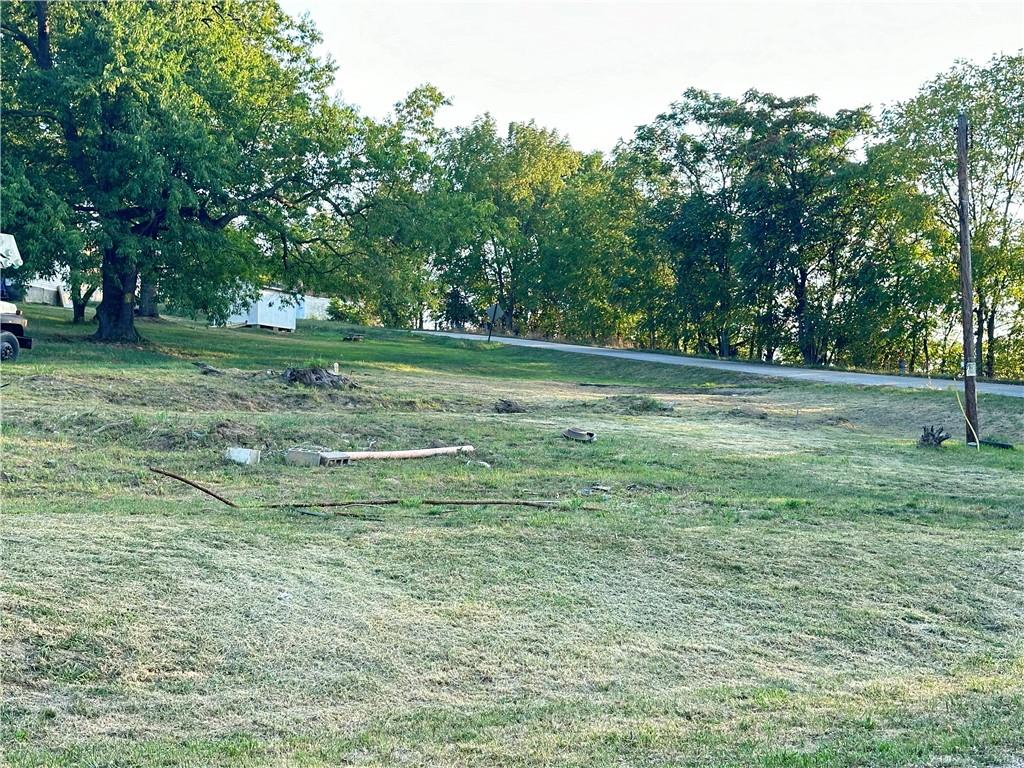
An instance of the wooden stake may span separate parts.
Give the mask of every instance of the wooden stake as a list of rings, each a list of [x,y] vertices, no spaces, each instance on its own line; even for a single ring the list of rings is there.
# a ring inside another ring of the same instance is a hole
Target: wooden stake
[[[966,114],[962,112],[958,115],[957,132],[957,162],[959,197],[959,238],[963,336],[965,410],[966,424],[966,441],[969,446],[977,445],[981,439],[977,405],[975,345],[973,335],[973,306],[972,267],[969,220],[969,202],[967,157],[968,143],[968,124]]]

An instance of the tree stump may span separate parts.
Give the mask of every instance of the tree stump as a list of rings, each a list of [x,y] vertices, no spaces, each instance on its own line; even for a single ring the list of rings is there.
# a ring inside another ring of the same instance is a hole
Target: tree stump
[[[923,432],[918,441],[919,447],[939,448],[944,441],[950,439],[951,435],[943,429],[945,427],[923,426]]]

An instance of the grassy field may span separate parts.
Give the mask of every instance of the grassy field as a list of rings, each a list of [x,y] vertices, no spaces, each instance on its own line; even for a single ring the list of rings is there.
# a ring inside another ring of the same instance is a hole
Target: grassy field
[[[370,330],[362,343],[343,343],[338,325],[313,323],[294,335],[206,328],[182,321],[144,322],[145,346],[117,349],[84,342],[58,309],[29,308],[38,347],[3,370],[2,465],[2,761],[9,766],[1022,766],[1024,743],[1024,451],[970,450],[960,444],[959,409],[952,393],[823,386]],[[282,451],[297,445],[380,449],[422,447],[436,442],[475,444],[477,455],[317,469],[286,466]],[[295,509],[233,509],[146,470],[149,465],[176,471],[247,504],[396,496],[408,501],[396,507],[352,510],[384,519],[308,516]],[[328,393],[285,384],[267,371],[313,362],[339,363],[362,387]],[[991,436],[1024,443],[1024,401],[981,396],[982,423]],[[559,499],[556,508],[425,507],[418,498],[482,497]],[[936,452],[914,446],[922,424],[945,424],[958,437]],[[255,468],[226,464],[220,456],[228,445],[264,448],[264,461]],[[574,424],[597,431],[595,444],[570,443],[559,432]],[[518,398],[527,413],[497,414],[498,397]],[[201,376],[193,360],[223,368],[225,376]]]

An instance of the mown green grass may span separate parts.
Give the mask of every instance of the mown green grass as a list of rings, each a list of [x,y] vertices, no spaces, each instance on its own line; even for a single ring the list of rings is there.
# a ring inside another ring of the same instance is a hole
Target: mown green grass
[[[146,346],[114,348],[83,342],[58,310],[29,308],[38,346],[3,374],[2,536],[3,760],[11,766],[668,765],[800,766],[1011,765],[1024,751],[1024,451],[968,450],[954,441],[938,452],[913,446],[921,424],[945,424],[958,435],[958,405],[950,393],[804,385],[722,373],[368,330],[365,342],[343,343],[338,325],[312,323],[293,335],[207,328],[183,321],[145,323]],[[477,455],[314,470],[288,467],[280,457],[289,446],[408,448],[433,442],[475,444]],[[402,505],[364,511],[384,520],[308,517],[297,510],[231,509],[145,469],[160,466],[210,485],[241,503],[395,497]],[[328,394],[286,385],[266,372],[309,361],[337,362],[362,388]],[[983,395],[981,415],[989,433],[1024,442],[1024,403]],[[424,507],[421,497],[486,497],[558,499],[556,508]],[[228,444],[267,450],[256,468],[225,464],[219,457]],[[570,444],[558,434],[572,424],[599,432],[593,445]],[[497,397],[516,397],[530,409],[524,414],[495,414]],[[223,377],[199,375],[194,359],[223,368]]]

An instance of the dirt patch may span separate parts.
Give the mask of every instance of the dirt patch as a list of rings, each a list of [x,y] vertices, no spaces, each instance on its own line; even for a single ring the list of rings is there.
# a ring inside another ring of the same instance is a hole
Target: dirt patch
[[[733,418],[746,418],[762,420],[767,420],[769,416],[768,412],[764,409],[753,407],[738,407],[727,410],[726,415]]]
[[[499,398],[494,406],[494,410],[498,413],[523,413],[527,412],[527,408],[523,404],[516,400],[507,398]]]

